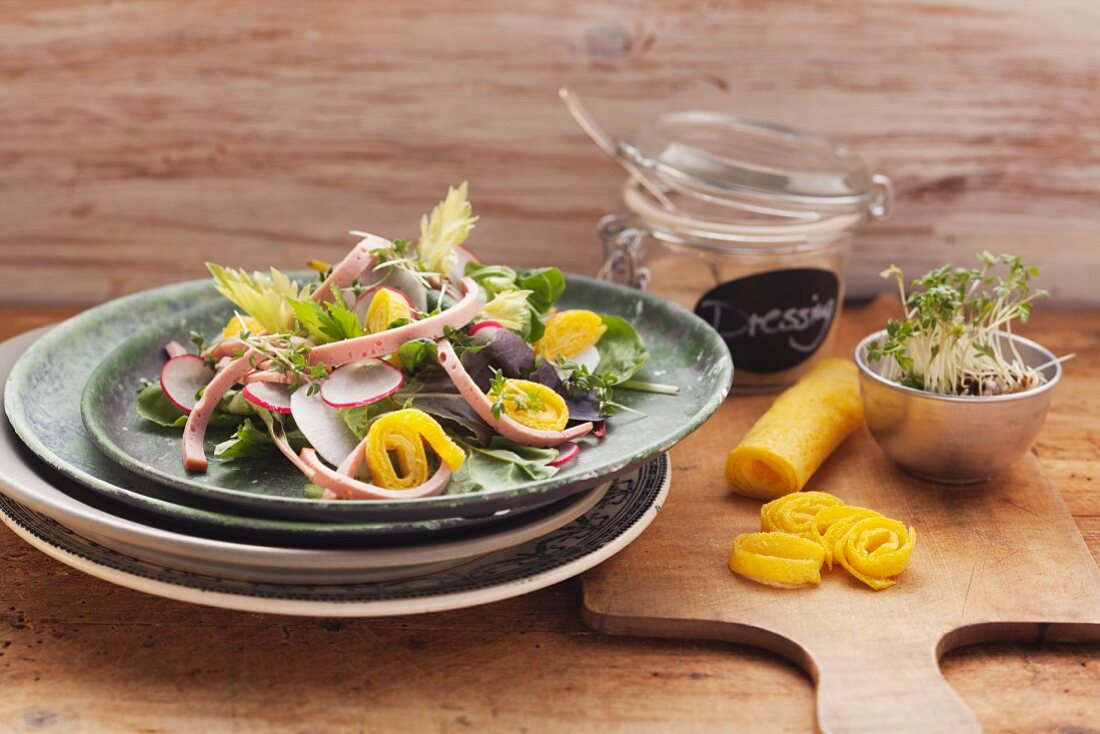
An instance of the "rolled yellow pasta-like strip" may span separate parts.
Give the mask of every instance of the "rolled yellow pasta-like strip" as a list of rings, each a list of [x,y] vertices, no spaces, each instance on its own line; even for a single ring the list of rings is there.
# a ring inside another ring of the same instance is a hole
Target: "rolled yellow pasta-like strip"
[[[916,532],[912,527],[906,528],[901,522],[880,516],[861,519],[851,525],[843,536],[836,541],[832,555],[851,574],[874,590],[882,590],[894,584],[893,578],[904,570],[913,551],[916,540]]]
[[[817,541],[811,535],[811,526],[817,516],[828,507],[843,506],[843,501],[833,495],[823,492],[808,491],[790,494],[767,503],[761,507],[761,531],[777,531],[795,534]]]
[[[759,532],[739,535],[735,538],[728,563],[731,571],[750,578],[760,583],[787,588],[820,583],[820,571],[825,553],[820,544],[795,535],[779,532]]]
[[[725,471],[727,481],[733,490],[744,495],[764,499],[772,499],[801,490],[812,475],[840,443],[863,422],[857,367],[848,359],[830,358],[822,360],[793,386],[781,394],[728,456]]]
[[[811,522],[810,537],[823,545],[825,552],[825,563],[831,571],[833,563],[833,550],[838,539],[845,536],[847,532],[856,522],[869,517],[881,517],[881,513],[865,508],[848,505],[842,505],[825,508],[816,515]]]

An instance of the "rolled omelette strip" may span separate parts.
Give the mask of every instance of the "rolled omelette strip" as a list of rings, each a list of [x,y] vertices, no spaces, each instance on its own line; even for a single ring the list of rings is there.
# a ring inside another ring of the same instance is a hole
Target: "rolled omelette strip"
[[[895,584],[893,577],[901,573],[906,566],[915,546],[917,532],[911,527],[907,528],[899,521],[880,516],[863,518],[852,524],[834,546],[833,555],[847,571],[874,590],[882,590]]]
[[[810,491],[790,494],[771,501],[761,506],[761,531],[777,531],[795,534],[815,540],[811,535],[811,528],[815,518],[826,508],[843,506],[842,500],[825,492]]]
[[[832,570],[833,558],[833,549],[840,538],[845,537],[847,532],[856,522],[869,517],[881,517],[880,513],[866,508],[849,505],[841,505],[824,508],[816,515],[811,523],[810,538],[822,544],[825,551],[825,562],[828,568]]]
[[[739,535],[735,538],[729,559],[729,570],[764,584],[788,588],[821,583],[820,570],[823,563],[824,551],[820,544],[802,537],[780,532],[759,532]]]
[[[862,423],[863,419],[857,369],[852,360],[829,358],[820,361],[793,386],[781,394],[728,456],[725,470],[727,482],[734,491],[747,496],[770,500],[801,490],[812,475],[840,443]]]

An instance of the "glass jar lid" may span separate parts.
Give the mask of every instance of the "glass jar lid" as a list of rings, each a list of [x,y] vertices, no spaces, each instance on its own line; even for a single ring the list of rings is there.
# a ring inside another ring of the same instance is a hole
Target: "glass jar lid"
[[[714,203],[782,217],[802,219],[859,211],[879,220],[888,216],[892,200],[892,188],[888,177],[870,174],[863,160],[846,146],[786,127],[726,113],[692,110],[662,114],[640,130],[632,142],[619,142],[615,153],[654,178],[661,187]]]

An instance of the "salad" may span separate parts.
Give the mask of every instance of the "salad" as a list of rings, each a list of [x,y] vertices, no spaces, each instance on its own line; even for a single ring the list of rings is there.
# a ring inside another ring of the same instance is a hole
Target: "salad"
[[[214,338],[192,332],[195,352],[174,341],[165,346],[168,356],[158,380],[146,382],[138,393],[137,410],[147,421],[182,430],[182,463],[188,472],[203,473],[210,467],[203,440],[211,425],[233,432],[214,448],[214,461],[269,461],[281,455],[307,478],[306,495],[326,499],[396,499],[478,491],[547,478],[580,453],[579,439],[603,440],[610,415],[625,407],[614,398],[620,388],[675,394],[677,387],[633,380],[649,354],[633,325],[619,317],[579,309],[561,310],[554,306],[565,290],[565,278],[557,268],[518,269],[482,263],[463,245],[477,222],[463,183],[422,219],[417,243],[357,231],[358,244],[336,265],[311,261],[317,279],[303,284],[272,268],[268,273],[251,273],[207,263],[218,292],[235,306],[235,314]]]

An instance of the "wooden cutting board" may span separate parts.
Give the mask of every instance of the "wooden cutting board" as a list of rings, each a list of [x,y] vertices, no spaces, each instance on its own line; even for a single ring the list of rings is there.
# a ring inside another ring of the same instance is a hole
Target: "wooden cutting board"
[[[865,428],[850,437],[812,479],[807,488],[830,492],[853,504],[870,507],[915,527],[919,538],[909,566],[894,587],[874,593],[837,566],[815,589],[785,590],[766,587],[732,574],[725,565],[734,535],[759,530],[759,501],[729,494],[722,477],[726,454],[775,396],[732,397],[703,429],[672,451],[673,485],[668,500],[651,528],[630,547],[584,576],[584,615],[591,628],[606,633],[731,641],[770,649],[800,664],[816,682],[818,729],[829,734],[877,732],[980,732],[977,720],[939,672],[938,658],[952,648],[987,640],[1100,640],[1100,573],[1055,487],[1043,476],[1038,461],[1030,453],[993,481],[964,488],[924,483],[899,471],[884,457]]]

